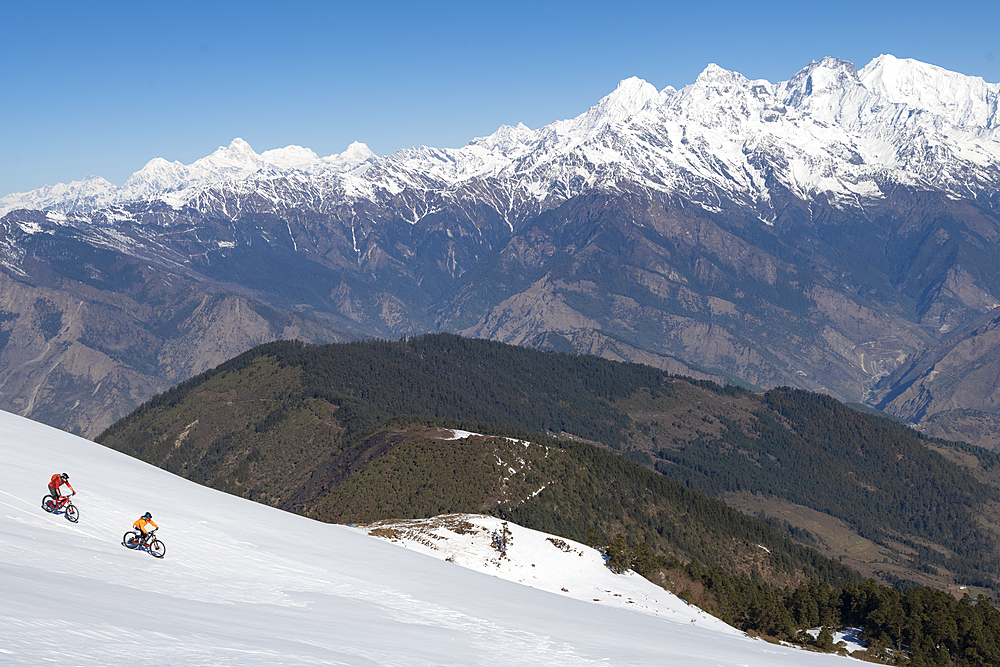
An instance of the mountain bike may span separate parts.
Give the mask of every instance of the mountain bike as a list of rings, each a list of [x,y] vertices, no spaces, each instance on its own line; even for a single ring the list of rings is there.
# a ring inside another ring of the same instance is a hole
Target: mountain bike
[[[75,523],[79,521],[79,511],[72,503],[69,496],[61,496],[55,499],[51,495],[47,495],[42,498],[41,507],[46,511],[50,513],[56,513],[61,510],[63,511],[65,518],[71,522]]]
[[[123,539],[123,544],[130,549],[139,549],[144,548],[153,556],[157,558],[163,558],[165,554],[165,545],[155,535],[156,531],[154,530],[137,537],[133,531],[125,532]]]

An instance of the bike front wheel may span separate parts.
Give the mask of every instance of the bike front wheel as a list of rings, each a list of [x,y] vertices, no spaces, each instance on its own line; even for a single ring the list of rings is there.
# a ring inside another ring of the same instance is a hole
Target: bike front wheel
[[[131,532],[126,532],[123,537],[123,542],[126,547],[130,549],[134,549],[138,547],[139,541],[135,534]]]
[[[43,497],[41,502],[41,506],[46,512],[52,513],[56,511],[57,507],[55,499],[53,499],[51,495],[47,495]]]
[[[165,555],[165,546],[162,542],[157,539],[155,539],[150,542],[149,547],[149,553],[153,556],[157,558],[163,558]]]
[[[71,522],[75,523],[79,521],[79,513],[77,508],[72,504],[68,504],[65,509],[65,518]]]

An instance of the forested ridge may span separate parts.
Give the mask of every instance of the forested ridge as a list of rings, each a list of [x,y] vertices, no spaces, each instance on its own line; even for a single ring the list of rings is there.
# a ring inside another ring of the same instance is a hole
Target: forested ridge
[[[743,491],[774,496],[824,512],[851,524],[862,535],[874,541],[899,540],[915,552],[915,567],[944,565],[967,582],[990,586],[1000,569],[996,540],[977,520],[977,509],[998,497],[996,488],[986,485],[926,446],[926,439],[907,427],[890,420],[861,414],[826,396],[781,387],[762,394],[747,426],[718,415],[718,433],[675,440],[655,450],[657,470],[709,495]],[[997,466],[996,454],[982,450],[975,452],[985,468]],[[952,557],[928,545],[928,541],[954,551]]]
[[[442,426],[473,426],[467,423],[403,419],[369,437],[342,457],[365,459],[351,475],[331,474],[336,481],[329,493],[305,510],[310,517],[333,522],[366,522],[398,518],[425,518],[453,512],[480,512],[492,514],[525,526],[594,545],[607,544],[617,535],[632,544],[647,543],[659,553],[686,561],[696,557],[705,563],[785,585],[806,578],[836,585],[861,579],[851,569],[785,537],[758,517],[748,515],[589,443],[557,441],[507,429],[478,425],[479,432],[493,430],[504,435],[480,434],[457,440],[442,440]]]
[[[295,496],[302,507],[316,501],[326,482],[316,482],[317,470],[393,418],[413,416],[488,424],[556,438],[565,435],[603,445],[708,495],[743,492],[774,496],[837,517],[869,540],[905,547],[911,568],[951,573],[965,583],[994,587],[1000,567],[996,537],[976,518],[983,506],[998,499],[997,491],[928,447],[927,438],[899,423],[859,412],[822,395],[781,388],[758,394],[736,387],[674,377],[649,366],[560,353],[546,353],[490,341],[440,334],[399,341],[370,341],[321,346],[284,342],[265,344],[157,396],[107,430],[98,440],[200,482],[279,506]],[[998,456],[990,452],[966,448],[963,455],[975,457],[983,468],[997,467]]]
[[[262,345],[153,398],[108,429],[99,440],[119,431],[149,411],[176,405],[211,377],[244,369],[261,357],[273,357],[282,368],[295,367],[303,369],[301,394],[346,404],[351,415],[341,418],[351,432],[358,432],[386,417],[407,414],[493,423],[534,432],[563,431],[613,447],[622,446],[630,417],[613,406],[613,402],[640,387],[656,387],[658,391],[668,391],[662,371],[639,364],[610,362],[596,357],[541,352],[490,341],[440,334],[399,341],[369,341],[311,347],[291,340]]]

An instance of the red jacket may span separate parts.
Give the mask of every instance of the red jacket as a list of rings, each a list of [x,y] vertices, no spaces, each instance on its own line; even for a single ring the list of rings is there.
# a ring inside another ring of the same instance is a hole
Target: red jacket
[[[64,484],[73,490],[72,485],[67,481],[62,480],[61,476],[57,473],[52,476],[49,486],[57,489]]]

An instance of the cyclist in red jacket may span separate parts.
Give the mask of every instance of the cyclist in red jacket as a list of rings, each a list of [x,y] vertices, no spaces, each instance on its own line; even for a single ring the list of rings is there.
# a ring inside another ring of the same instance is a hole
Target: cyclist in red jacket
[[[72,495],[75,495],[75,490],[69,482],[69,475],[64,472],[60,474],[53,474],[48,487],[50,495],[58,501],[61,496],[59,489],[60,485],[66,485],[72,491]]]

